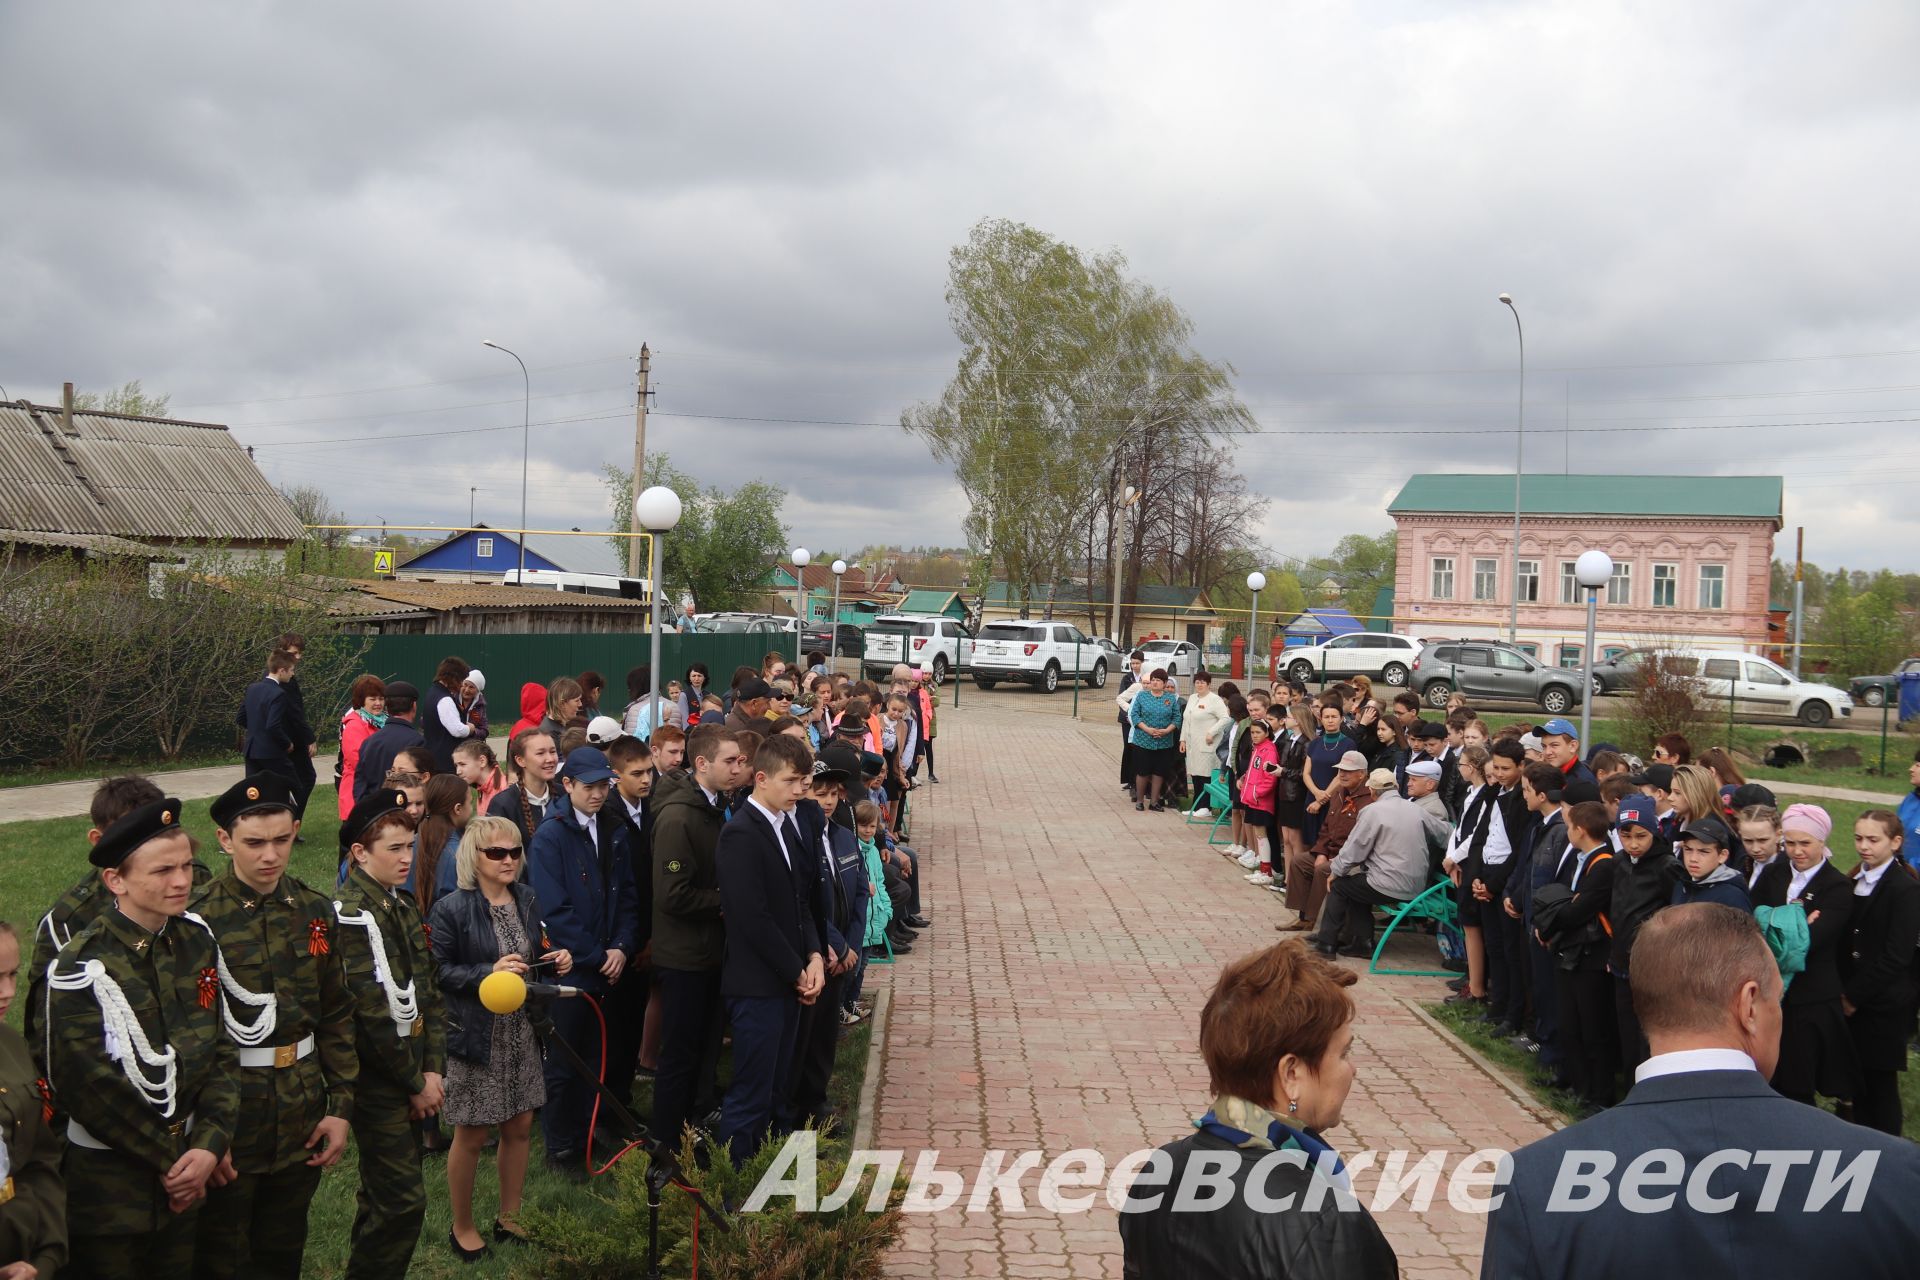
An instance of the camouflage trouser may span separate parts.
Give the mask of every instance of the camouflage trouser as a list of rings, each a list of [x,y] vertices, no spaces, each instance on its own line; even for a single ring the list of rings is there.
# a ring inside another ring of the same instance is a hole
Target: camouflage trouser
[[[70,1234],[70,1265],[60,1273],[62,1280],[156,1280],[160,1277],[183,1277],[190,1274],[195,1250],[196,1228],[199,1208],[173,1216],[154,1231],[124,1235],[100,1235]],[[69,1207],[70,1219],[84,1219],[88,1206],[73,1205]]]
[[[201,1280],[299,1280],[308,1232],[309,1206],[319,1186],[322,1171],[302,1162],[271,1174],[242,1174],[226,1187],[210,1188],[201,1212],[195,1256],[194,1275]]]
[[[363,1077],[357,1090],[351,1126],[358,1153],[360,1184],[346,1276],[351,1280],[388,1280],[405,1275],[424,1223],[426,1202],[418,1126],[407,1117],[407,1095],[385,1083],[369,1082]]]

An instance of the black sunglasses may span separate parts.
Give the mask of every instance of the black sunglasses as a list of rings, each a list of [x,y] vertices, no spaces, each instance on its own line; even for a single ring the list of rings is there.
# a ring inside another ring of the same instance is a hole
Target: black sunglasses
[[[521,857],[522,849],[518,846],[507,846],[505,847],[483,847],[478,851],[491,861],[505,861]]]

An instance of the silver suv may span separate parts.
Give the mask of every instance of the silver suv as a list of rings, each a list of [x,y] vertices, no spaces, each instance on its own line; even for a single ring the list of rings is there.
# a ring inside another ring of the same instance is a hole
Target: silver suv
[[[1414,660],[1409,683],[1428,706],[1441,709],[1456,690],[1476,705],[1483,702],[1523,702],[1536,705],[1551,715],[1562,715],[1581,701],[1581,673],[1577,670],[1545,666],[1518,650],[1492,641],[1447,641],[1426,646]]]

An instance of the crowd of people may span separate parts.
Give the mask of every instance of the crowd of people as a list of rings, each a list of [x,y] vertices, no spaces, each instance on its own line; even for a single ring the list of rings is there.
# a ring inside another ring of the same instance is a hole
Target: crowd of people
[[[525,1236],[517,1220],[537,1116],[548,1167],[582,1181],[652,1135],[707,1162],[717,1144],[737,1162],[796,1128],[835,1123],[829,1092],[839,1035],[873,1013],[863,991],[867,968],[910,952],[923,929],[920,855],[908,842],[912,791],[935,782],[936,707],[923,672],[901,665],[885,686],[847,679],[817,653],[797,672],[777,653],[718,688],[700,662],[657,691],[647,666],[629,671],[624,708],[603,707],[606,681],[593,671],[525,687],[504,763],[489,746],[485,674],[449,656],[426,687],[361,675],[341,719],[339,856],[333,883],[311,888],[290,871],[314,780],[314,735],[297,678],[304,642],[282,636],[242,702],[246,774],[210,806],[223,867],[183,824],[182,804],[139,775],[104,780],[93,795],[87,869],[39,922],[27,975],[25,1038],[0,1030],[0,1277],[23,1280],[65,1269],[87,1277],[302,1275],[309,1208],[323,1171],[356,1147],[359,1187],[347,1276],[404,1275],[426,1219],[425,1152],[445,1150],[453,1256],[471,1262]],[[530,981],[531,1000],[503,1014],[483,998],[483,982],[502,972]],[[485,1229],[473,1205],[478,1164],[494,1146],[500,1203]],[[0,1015],[13,998],[21,942],[0,925]],[[634,1106],[640,1077],[652,1077],[651,1113]]]
[[[1278,930],[1301,933],[1322,956],[1374,957],[1376,909],[1405,904],[1445,880],[1454,922],[1438,926],[1443,954],[1463,969],[1447,1002],[1486,1022],[1552,1069],[1553,1080],[1595,1108],[1612,1104],[1649,1052],[1629,988],[1636,935],[1656,913],[1680,903],[1720,903],[1753,914],[1775,952],[1785,984],[1780,1056],[1769,1078],[1781,1095],[1807,1103],[1834,1098],[1840,1115],[1892,1135],[1903,1131],[1900,1085],[1920,1003],[1920,849],[1907,843],[1920,819],[1920,754],[1908,804],[1864,812],[1847,834],[1859,861],[1850,873],[1833,865],[1833,818],[1816,804],[1779,805],[1770,789],[1747,780],[1724,748],[1696,751],[1677,733],[1647,744],[1647,759],[1612,743],[1581,744],[1579,728],[1564,718],[1492,729],[1457,695],[1436,720],[1404,689],[1383,702],[1364,677],[1311,694],[1297,681],[1244,689],[1199,672],[1185,700],[1135,651],[1118,696],[1124,741],[1122,780],[1138,809],[1166,809],[1166,787],[1189,788],[1188,814],[1232,824],[1223,854],[1240,862],[1248,883],[1280,898]]]

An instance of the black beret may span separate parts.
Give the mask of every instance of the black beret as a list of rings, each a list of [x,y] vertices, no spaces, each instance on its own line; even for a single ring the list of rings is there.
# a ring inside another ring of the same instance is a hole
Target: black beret
[[[249,813],[282,810],[293,812],[295,808],[291,782],[277,774],[262,773],[248,776],[231,787],[210,804],[210,813],[218,828],[231,832],[236,821]]]
[[[181,802],[176,798],[165,798],[140,806],[110,825],[90,851],[89,862],[97,868],[116,868],[141,847],[155,838],[180,831]]]
[[[865,774],[872,775],[879,775],[884,771],[886,763],[884,757],[876,753],[863,751],[861,755],[862,768]]]
[[[356,803],[339,830],[339,846],[344,853],[355,844],[362,842],[361,838],[376,820],[397,811],[403,811],[409,806],[406,791],[398,788],[382,787],[370,792]]]
[[[1571,779],[1564,784],[1562,790],[1562,801],[1568,805],[1601,801],[1601,794],[1596,784],[1580,779]]]

